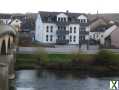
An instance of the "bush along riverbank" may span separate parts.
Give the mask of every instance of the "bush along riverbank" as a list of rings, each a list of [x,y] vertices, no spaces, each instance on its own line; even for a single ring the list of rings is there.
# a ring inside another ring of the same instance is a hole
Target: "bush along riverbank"
[[[115,54],[110,51],[105,50],[101,50],[96,54],[82,54],[78,53],[68,54],[48,54],[43,50],[39,50],[39,51],[31,55],[32,54],[17,54],[16,57],[17,55],[16,67],[17,71],[19,69],[42,69],[46,68],[44,69],[57,70],[78,70],[80,72],[86,72],[98,74],[111,74],[109,73],[113,74],[118,73],[119,69],[119,54]]]

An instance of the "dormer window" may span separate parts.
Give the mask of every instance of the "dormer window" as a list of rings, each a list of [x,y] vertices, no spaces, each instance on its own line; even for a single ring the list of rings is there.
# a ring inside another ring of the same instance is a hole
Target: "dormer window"
[[[60,21],[60,18],[58,18],[58,21]]]
[[[61,23],[63,20],[63,18],[61,18]]]
[[[80,19],[80,21],[79,19],[80,23],[88,23],[86,21],[88,20],[84,19]]]
[[[66,20],[66,18],[64,18],[64,23]]]
[[[76,19],[78,19],[80,23],[87,23],[87,17],[85,15],[81,15]]]
[[[65,14],[63,13],[61,13],[57,15],[57,21],[66,22],[68,20],[68,16]]]

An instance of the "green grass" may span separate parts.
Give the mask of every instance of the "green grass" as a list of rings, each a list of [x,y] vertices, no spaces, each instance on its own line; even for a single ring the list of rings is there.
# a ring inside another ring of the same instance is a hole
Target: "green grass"
[[[95,54],[82,54],[78,53],[70,54],[47,54],[46,52],[40,51],[42,52],[37,52],[33,54],[17,54],[16,57],[17,58],[16,63],[16,69],[25,68],[23,69],[31,68],[35,68],[35,66],[45,65],[46,66],[50,67],[50,66],[55,68],[56,67],[66,67],[75,68],[75,67],[77,68],[88,69],[93,67],[94,70],[96,67],[106,68],[107,70],[110,69],[114,70],[115,69],[119,69],[119,54],[115,54],[109,51],[100,51],[99,53]]]
[[[38,56],[34,54],[17,54],[16,56],[18,64],[19,63],[36,63],[34,62],[38,61]],[[68,54],[48,54],[48,62],[66,62],[70,60],[70,55]]]
[[[25,68],[23,67],[27,68],[34,67],[33,65],[37,65],[35,64],[38,63],[39,59],[39,57],[42,57],[38,54],[17,54],[16,57],[17,58],[16,61],[16,68]],[[66,63],[70,61],[70,57],[69,56],[71,55],[67,54],[48,54],[46,57],[48,58],[47,63]],[[42,56],[44,59],[45,56],[43,53],[44,56]],[[44,64],[44,60],[42,60],[43,62]]]

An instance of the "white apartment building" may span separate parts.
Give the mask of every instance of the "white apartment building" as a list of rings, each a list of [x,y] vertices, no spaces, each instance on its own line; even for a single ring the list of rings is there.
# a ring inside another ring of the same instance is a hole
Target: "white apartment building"
[[[90,30],[89,25],[89,21],[86,15],[85,14],[77,13],[71,13],[67,11],[68,12],[45,12],[41,11],[43,12],[39,12],[37,16],[36,22],[35,33],[35,40],[41,42],[41,43],[54,44],[79,44],[86,43],[86,42],[89,38],[89,32]]]

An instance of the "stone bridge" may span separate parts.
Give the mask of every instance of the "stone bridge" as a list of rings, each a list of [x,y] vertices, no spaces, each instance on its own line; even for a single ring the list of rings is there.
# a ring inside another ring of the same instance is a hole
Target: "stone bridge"
[[[11,27],[13,26],[7,25],[2,25],[1,23],[0,28],[0,90],[9,90],[9,81],[10,79],[14,79],[15,77],[14,65],[15,61],[16,45],[16,33],[15,28]]]

